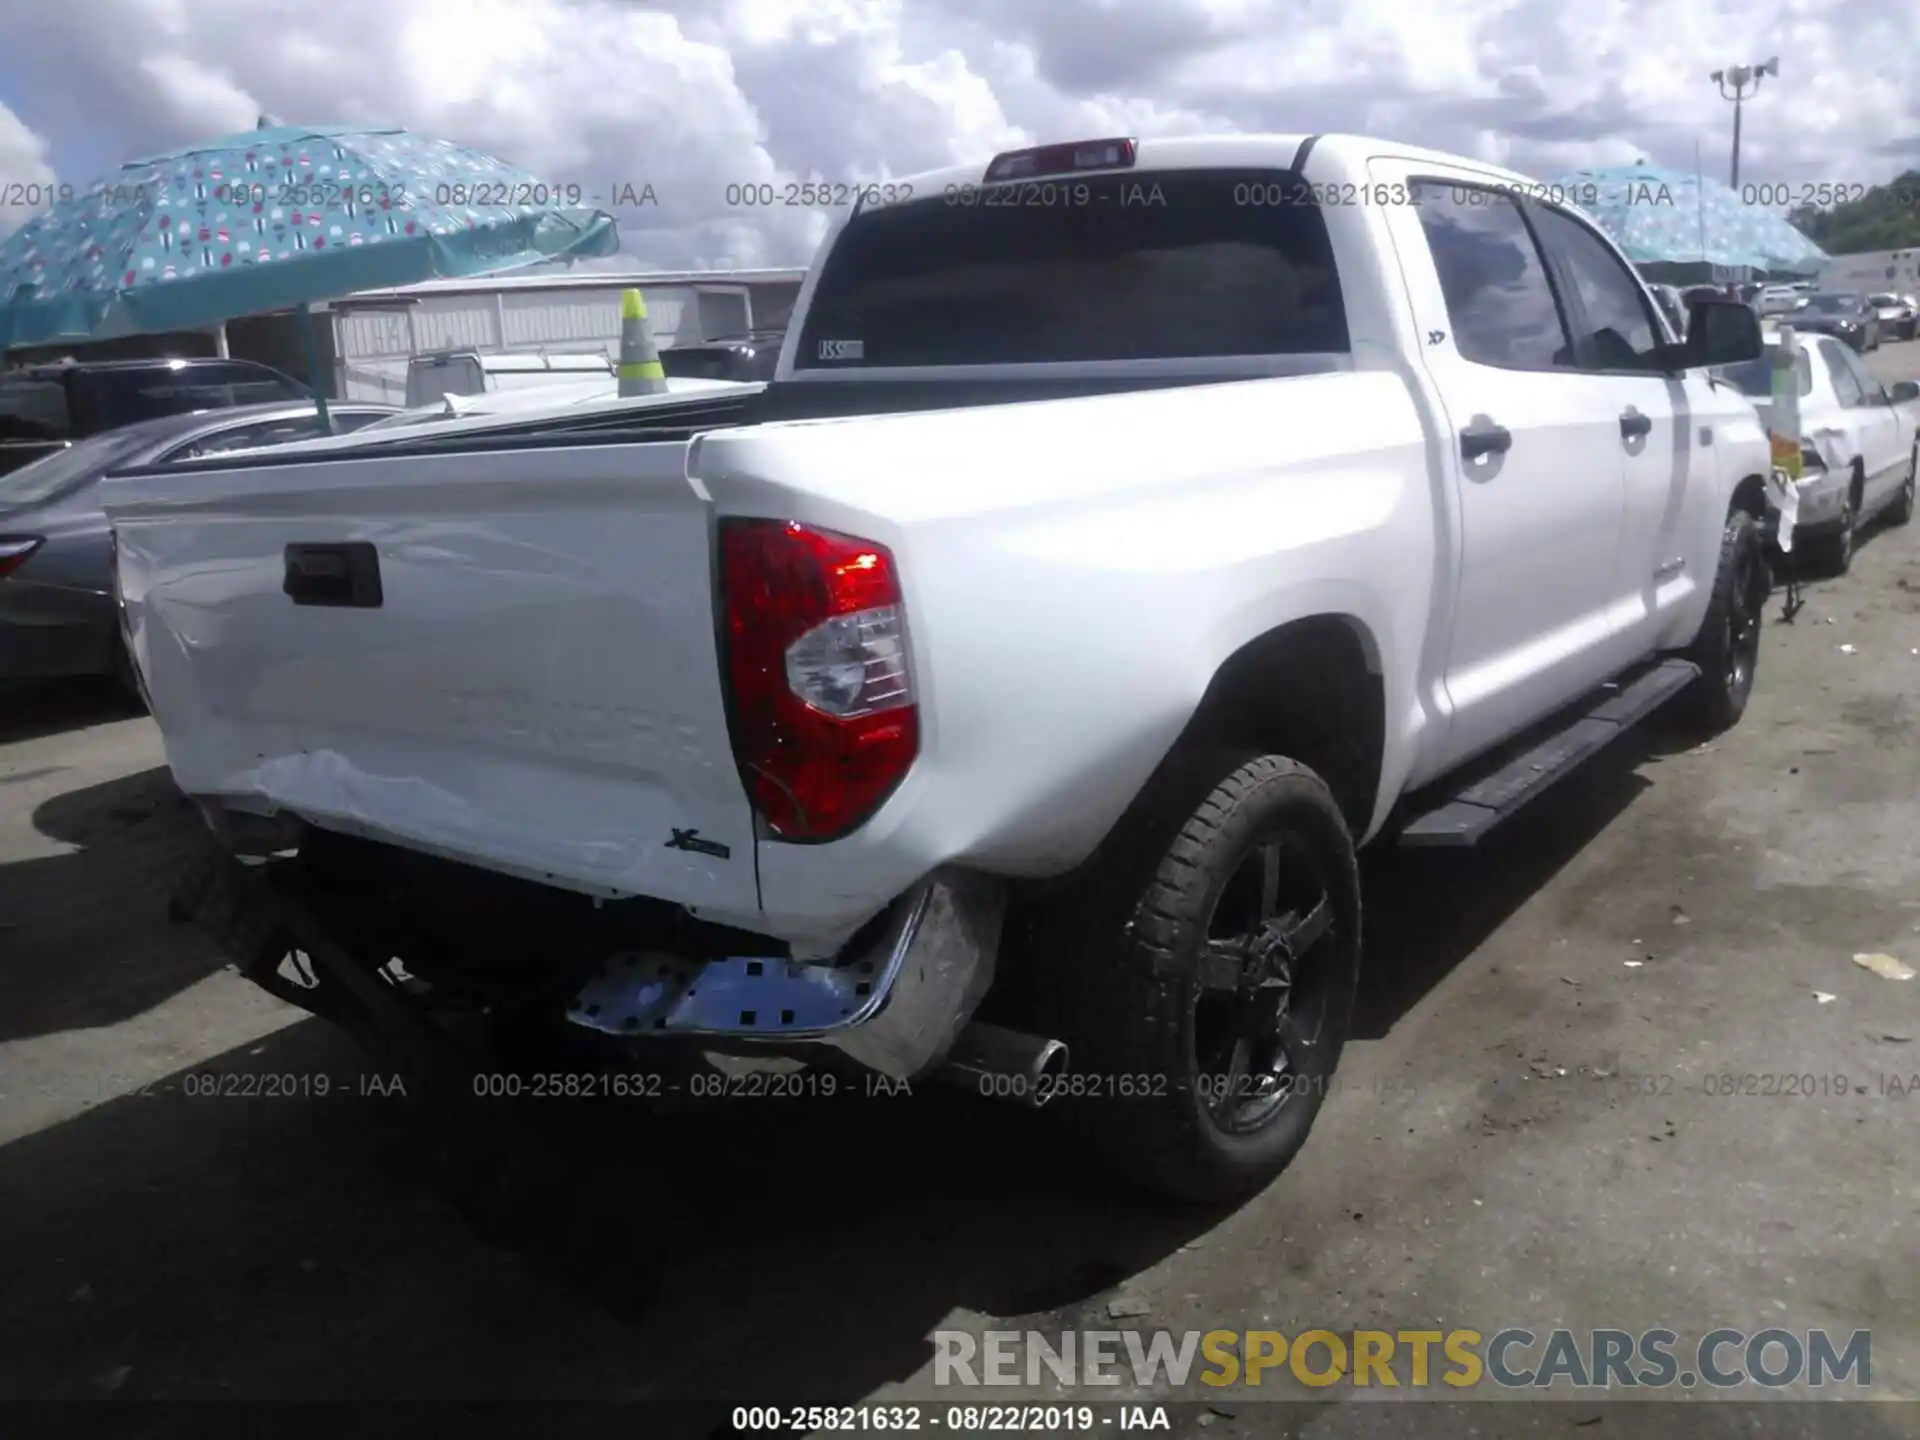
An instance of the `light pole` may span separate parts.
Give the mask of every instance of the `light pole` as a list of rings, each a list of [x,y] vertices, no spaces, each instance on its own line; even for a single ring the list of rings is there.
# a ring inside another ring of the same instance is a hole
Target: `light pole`
[[[1734,124],[1731,163],[1730,187],[1738,194],[1742,106],[1745,98],[1758,92],[1762,78],[1769,75],[1778,77],[1778,56],[1754,65],[1741,65],[1713,72],[1710,78],[1717,86],[1723,99],[1730,100],[1734,105]]]

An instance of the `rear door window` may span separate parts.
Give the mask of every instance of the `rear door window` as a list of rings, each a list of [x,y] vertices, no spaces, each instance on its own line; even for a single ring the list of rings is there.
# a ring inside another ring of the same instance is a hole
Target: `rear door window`
[[[1839,404],[1846,408],[1857,408],[1867,403],[1865,392],[1848,362],[1848,357],[1837,342],[1823,338],[1819,343],[1822,357],[1834,387]]]
[[[1247,357],[1346,352],[1348,332],[1333,252],[1322,213],[1279,171],[1218,170],[1111,174],[973,188],[859,213],[849,222],[826,259],[799,341],[796,369],[823,370]]]
[[[1861,395],[1861,404],[1866,405],[1887,404],[1888,398],[1884,384],[1857,354],[1847,347],[1836,344],[1834,348],[1838,363],[1850,372]]]
[[[1543,259],[1515,201],[1492,190],[1427,181],[1410,187],[1429,246],[1461,358],[1480,364],[1519,370],[1570,368],[1574,363],[1573,348]]]

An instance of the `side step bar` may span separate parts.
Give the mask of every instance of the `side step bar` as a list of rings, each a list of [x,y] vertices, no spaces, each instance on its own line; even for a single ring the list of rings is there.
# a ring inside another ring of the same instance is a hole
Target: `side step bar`
[[[1700,673],[1694,662],[1676,658],[1661,661],[1608,689],[1599,703],[1574,716],[1489,773],[1480,770],[1477,778],[1409,821],[1400,831],[1396,842],[1403,847],[1473,847],[1484,835],[1689,685]]]

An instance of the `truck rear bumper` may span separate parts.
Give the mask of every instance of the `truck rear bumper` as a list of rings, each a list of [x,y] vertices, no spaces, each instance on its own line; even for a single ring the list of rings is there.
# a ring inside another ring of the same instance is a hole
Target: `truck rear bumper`
[[[831,964],[801,964],[762,955],[696,960],[664,952],[628,951],[606,956],[566,1007],[565,1020],[578,1027],[642,1044],[706,1039],[782,1050],[824,1045],[889,1078],[912,1079],[940,1066],[992,983],[1007,898],[1004,882],[969,871],[939,871],[892,904]],[[288,865],[264,860],[298,833],[227,811],[216,823],[217,836],[175,896],[176,915],[205,927],[243,974],[283,1000],[419,1050],[424,1061],[448,1060],[444,1039],[379,972],[386,960],[358,954],[303,894]],[[290,983],[278,970],[289,948],[303,952],[318,983],[310,989]]]
[[[573,1023],[615,1036],[720,1036],[781,1042],[817,1039],[880,1073],[903,1079],[919,1075],[943,1058],[991,985],[1006,899],[1002,883],[970,872],[939,872],[898,901],[831,966],[738,956],[695,963],[664,954],[633,953],[611,956],[575,998],[567,1016]]]

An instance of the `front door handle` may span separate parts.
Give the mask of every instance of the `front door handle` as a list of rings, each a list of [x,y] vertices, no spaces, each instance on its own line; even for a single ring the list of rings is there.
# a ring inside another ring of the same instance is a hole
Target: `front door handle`
[[[1619,418],[1620,433],[1624,439],[1634,439],[1647,436],[1651,431],[1653,422],[1650,416],[1630,410],[1621,414]]]
[[[1505,454],[1512,446],[1512,434],[1507,428],[1490,422],[1463,429],[1460,433],[1460,444],[1462,457],[1469,461],[1493,454]]]

